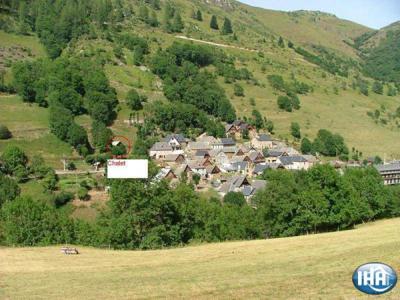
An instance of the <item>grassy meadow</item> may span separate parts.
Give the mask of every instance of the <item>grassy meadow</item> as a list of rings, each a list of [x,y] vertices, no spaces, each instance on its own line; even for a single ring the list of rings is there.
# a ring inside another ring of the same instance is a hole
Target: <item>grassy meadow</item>
[[[399,219],[391,219],[360,226],[355,230],[297,237],[268,240],[234,242],[193,246],[175,249],[151,251],[114,251],[79,247],[81,254],[77,256],[66,256],[60,253],[60,247],[30,248],[0,248],[0,298],[11,299],[57,299],[61,298],[80,299],[144,299],[148,298],[187,299],[359,299],[371,299],[354,288],[351,279],[353,271],[361,264],[373,261],[385,262],[400,272],[400,258],[397,251],[400,247]],[[380,299],[400,299],[400,289],[398,287]]]

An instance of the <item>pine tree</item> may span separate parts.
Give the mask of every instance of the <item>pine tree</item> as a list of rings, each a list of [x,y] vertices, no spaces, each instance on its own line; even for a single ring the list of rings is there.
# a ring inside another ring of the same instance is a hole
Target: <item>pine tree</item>
[[[197,20],[199,21],[203,21],[202,12],[199,10],[198,9],[196,16]]]
[[[279,37],[278,44],[279,47],[284,48],[285,46],[284,41],[282,37]]]
[[[232,25],[230,19],[229,19],[225,17],[223,26],[222,30],[222,34],[226,35],[228,34],[232,34],[233,32]]]
[[[184,25],[183,21],[179,12],[176,12],[173,20],[172,27],[172,28],[174,32],[182,32],[183,28],[184,30]]]
[[[219,28],[217,18],[215,15],[213,15],[210,22],[210,28],[215,29],[213,30],[218,30]]]

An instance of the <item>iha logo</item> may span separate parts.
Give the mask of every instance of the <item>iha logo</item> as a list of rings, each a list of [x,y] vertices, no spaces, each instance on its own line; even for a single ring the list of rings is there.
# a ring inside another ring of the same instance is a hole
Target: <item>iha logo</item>
[[[379,263],[369,263],[363,265],[359,267],[354,271],[352,280],[355,287],[362,292],[372,295],[378,295],[386,293],[393,289],[396,285],[397,281],[397,277],[396,273],[393,268],[385,264]]]

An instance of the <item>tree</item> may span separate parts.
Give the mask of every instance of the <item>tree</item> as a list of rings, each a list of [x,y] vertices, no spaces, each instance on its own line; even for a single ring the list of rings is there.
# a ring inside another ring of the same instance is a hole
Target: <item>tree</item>
[[[35,246],[59,243],[73,242],[73,222],[53,208],[42,201],[35,201],[30,198],[24,197],[5,203],[1,210],[1,217],[4,239],[7,245]]]
[[[291,125],[291,135],[296,139],[300,139],[301,137],[300,125],[296,122],[292,122]]]
[[[126,102],[127,100],[127,104],[132,110],[137,111],[142,109],[143,107],[142,101],[143,102],[145,102],[147,98],[146,97],[139,94],[135,89],[132,89],[128,92]]]
[[[42,178],[48,173],[50,168],[46,166],[44,159],[41,155],[34,155],[31,160],[30,163],[29,168],[30,170],[36,177],[41,179]]]
[[[236,83],[234,86],[234,95],[240,97],[244,97],[244,91],[243,87],[239,84]]]
[[[50,107],[49,120],[49,124],[50,130],[55,136],[64,141],[68,140],[67,139],[69,129],[73,122],[73,117],[70,111],[64,107],[60,105],[54,105]]]
[[[290,48],[294,48],[294,46],[293,42],[289,41],[288,42],[288,47]]]
[[[259,130],[265,127],[264,121],[261,114],[258,110],[254,109],[252,112],[252,115],[254,119],[254,124],[257,129],[258,130]]]
[[[279,47],[284,48],[285,46],[285,44],[283,39],[280,35],[278,42],[278,45]]]
[[[192,175],[192,179],[196,186],[197,185],[198,185],[201,179],[201,176],[198,174],[196,173]]]
[[[4,150],[2,156],[1,154],[1,159],[3,162],[5,169],[8,174],[12,174],[16,171],[18,167],[22,167],[25,168],[27,163],[28,159],[24,152],[19,148],[15,146],[10,146],[9,144]]]
[[[374,93],[378,94],[383,95],[383,84],[381,82],[377,81],[376,80],[373,84],[373,85],[372,89]]]
[[[223,25],[222,30],[222,34],[226,35],[228,34],[232,34],[233,32],[232,26],[231,22],[229,18],[226,17],[225,16]]]
[[[26,1],[20,1],[19,6],[19,33],[25,35],[30,31],[29,18],[29,13],[28,8],[25,2]]]
[[[293,109],[291,101],[289,97],[285,96],[279,96],[277,100],[277,103],[279,108],[288,112],[292,112]]]
[[[93,144],[100,152],[104,152],[106,151],[106,147],[111,140],[113,136],[113,132],[103,123],[98,121],[93,121],[92,124],[92,130]]]
[[[10,178],[0,174],[0,208],[4,203],[8,201],[12,201],[18,197],[20,193],[20,189],[16,181]]]
[[[224,204],[228,205],[239,206],[244,206],[246,203],[245,197],[244,197],[243,193],[239,192],[229,192],[224,196],[223,200]]]
[[[210,28],[216,30],[220,29],[219,28],[217,18],[215,15],[212,15],[210,23]]]
[[[0,123],[0,140],[3,140],[8,139],[12,137],[12,135],[8,128],[4,125],[1,125]]]
[[[85,129],[81,126],[75,123],[72,123],[70,127],[67,136],[67,142],[75,148],[79,148],[81,146],[83,146],[88,147],[89,145],[88,137]]]
[[[301,144],[301,152],[304,154],[311,154],[313,151],[313,147],[312,142],[306,137],[302,139]]]
[[[197,10],[196,17],[197,20],[199,21],[203,21],[203,18],[201,10]]]
[[[172,26],[172,31],[175,32],[182,32],[182,31],[184,28],[184,24],[181,16],[179,12],[176,12],[173,19]]]

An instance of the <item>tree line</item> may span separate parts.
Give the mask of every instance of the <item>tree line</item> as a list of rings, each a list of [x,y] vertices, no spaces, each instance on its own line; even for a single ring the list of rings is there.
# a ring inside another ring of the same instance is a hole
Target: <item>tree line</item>
[[[69,218],[64,211],[42,201],[36,201],[26,197],[19,197],[19,188],[9,177],[0,176],[0,239],[2,244],[30,246],[69,243],[119,249],[151,249],[183,245],[197,241],[206,242],[255,239],[290,236],[352,228],[355,224],[400,215],[400,189],[385,187],[379,174],[374,168],[347,169],[342,176],[330,165],[319,165],[307,171],[292,172],[283,170],[267,171],[261,176],[268,181],[267,187],[253,198],[250,205],[246,204],[242,195],[235,193],[228,193],[222,201],[216,198],[204,200],[194,191],[193,186],[183,183],[174,189],[170,188],[167,182],[116,180],[111,181],[111,195],[106,209],[103,210],[94,223]]]

